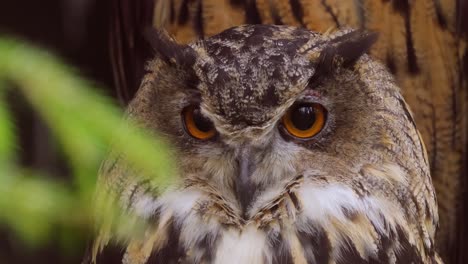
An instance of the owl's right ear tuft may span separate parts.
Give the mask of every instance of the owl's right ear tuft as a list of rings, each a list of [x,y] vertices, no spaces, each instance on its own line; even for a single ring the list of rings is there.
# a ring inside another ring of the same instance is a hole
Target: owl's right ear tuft
[[[164,61],[168,64],[178,67],[183,67],[183,68],[192,66],[195,62],[196,58],[196,53],[190,46],[186,45],[182,45],[178,43],[168,35],[166,31],[157,29],[150,27],[145,30],[144,33],[145,38],[157,57]]]

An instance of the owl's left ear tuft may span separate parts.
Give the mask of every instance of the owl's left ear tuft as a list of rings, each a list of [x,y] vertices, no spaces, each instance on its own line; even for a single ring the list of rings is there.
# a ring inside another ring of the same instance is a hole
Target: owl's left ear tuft
[[[150,27],[145,30],[144,33],[145,38],[155,53],[155,55],[170,65],[178,67],[188,67],[192,66],[195,62],[196,58],[196,53],[190,46],[186,45],[182,45],[178,43],[168,35],[166,31],[157,29]]]
[[[361,30],[356,30],[343,34],[339,31],[336,37],[332,36],[329,42],[321,52],[316,65],[316,72],[314,75],[317,77],[322,77],[332,72],[337,67],[349,67],[355,64],[355,63],[363,54],[367,52],[376,41],[378,37],[378,33]]]
[[[335,44],[336,56],[342,59],[342,64],[344,67],[348,67],[354,64],[364,53],[368,52],[372,45],[377,41],[378,37],[378,33],[361,30],[356,30],[336,38],[337,43]]]

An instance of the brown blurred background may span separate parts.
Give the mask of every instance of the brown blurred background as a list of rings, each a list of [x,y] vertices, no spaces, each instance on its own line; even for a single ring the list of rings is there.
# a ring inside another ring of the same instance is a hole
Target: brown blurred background
[[[108,46],[109,8],[110,0],[45,0],[41,1],[25,0],[1,0],[0,5],[0,35],[9,35],[26,41],[50,51],[72,66],[83,76],[99,84],[105,91],[101,91],[115,98],[115,92],[112,87],[112,76],[109,58]],[[60,152],[47,128],[25,102],[19,93],[13,91],[8,96],[9,103],[15,115],[15,124],[20,142],[18,149],[22,164],[28,167],[45,171],[47,175],[69,182],[66,165],[61,157]],[[51,242],[38,248],[31,248],[7,230],[0,228],[0,263],[80,263],[84,252],[89,234],[83,234],[79,240],[63,244],[63,235],[59,229]]]

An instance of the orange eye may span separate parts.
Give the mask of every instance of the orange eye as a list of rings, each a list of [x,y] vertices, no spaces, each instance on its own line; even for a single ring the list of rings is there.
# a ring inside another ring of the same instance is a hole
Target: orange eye
[[[325,124],[326,116],[326,110],[322,105],[314,103],[304,103],[302,104],[296,104],[292,106],[282,118],[282,122],[285,129],[291,136],[301,139],[310,139],[321,131]]]
[[[199,106],[192,105],[185,108],[182,112],[182,116],[185,129],[188,134],[195,138],[200,140],[204,140],[212,138],[216,133],[216,131],[212,123],[209,119],[202,115],[201,111]]]

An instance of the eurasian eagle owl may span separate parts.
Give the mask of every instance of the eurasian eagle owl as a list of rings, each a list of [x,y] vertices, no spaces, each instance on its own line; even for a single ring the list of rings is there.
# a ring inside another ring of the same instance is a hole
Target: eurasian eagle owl
[[[377,36],[364,31],[343,30],[322,35],[302,28],[267,25],[246,25],[232,28],[212,37],[186,45],[177,44],[163,33],[155,31],[149,35],[157,57],[147,64],[147,73],[136,96],[129,106],[127,115],[143,126],[160,134],[172,144],[180,179],[179,184],[156,198],[147,182],[122,171],[123,164],[113,159],[107,160],[102,169],[102,179],[116,192],[123,207],[151,223],[152,229],[127,244],[123,263],[407,263],[440,263],[435,251],[434,238],[438,221],[436,202],[425,149],[410,111],[393,79],[384,66],[365,55]],[[98,254],[106,241],[98,238],[94,254]]]

